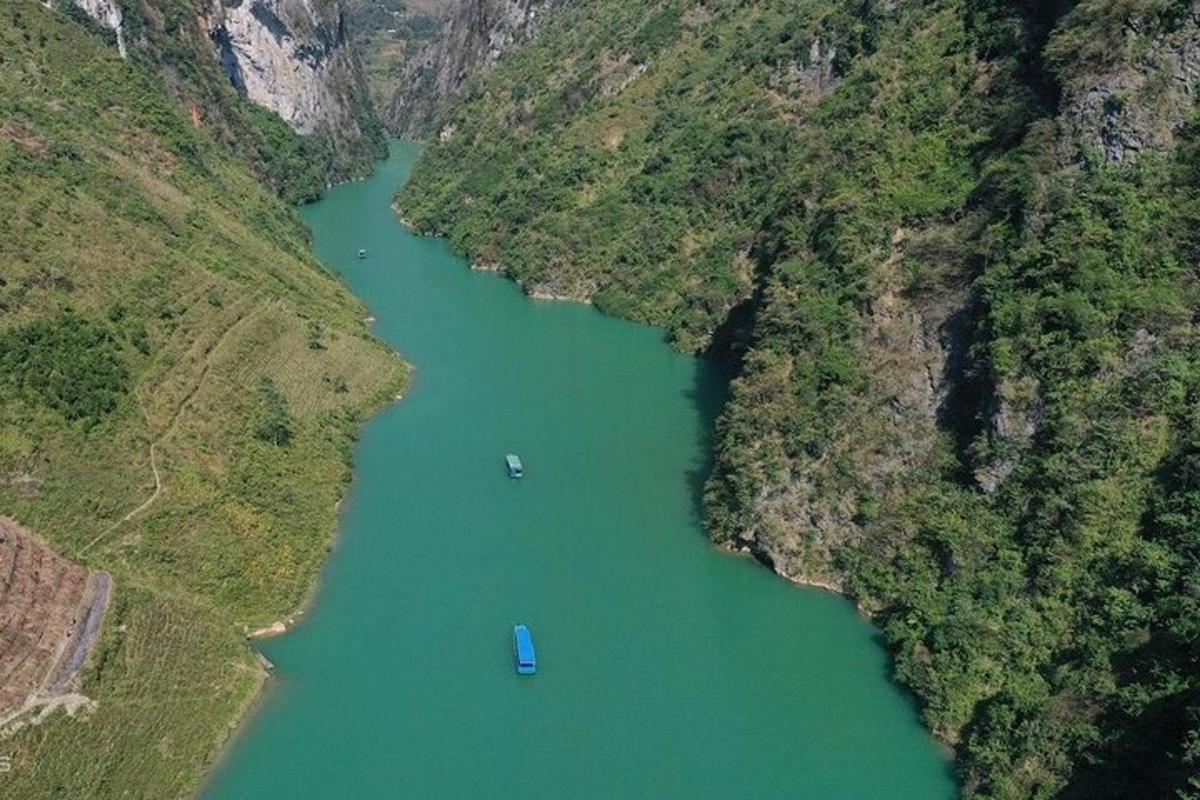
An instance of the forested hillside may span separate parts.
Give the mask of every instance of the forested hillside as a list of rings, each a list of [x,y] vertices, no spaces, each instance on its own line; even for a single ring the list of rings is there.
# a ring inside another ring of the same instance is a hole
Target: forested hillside
[[[408,55],[390,87],[388,99],[380,107],[390,129],[398,136],[422,139],[435,132],[433,127],[437,113],[449,99],[457,96],[465,81],[490,70],[508,53],[521,47],[540,33],[544,22],[564,0],[423,0],[438,3],[440,10],[427,44]]]
[[[0,508],[69,559],[113,574],[113,590],[100,644],[84,668],[82,691],[88,701],[72,718],[59,709],[31,726],[31,714],[0,721],[8,770],[0,775],[0,796],[8,798],[166,798],[190,795],[263,680],[263,669],[244,642],[246,632],[293,614],[306,598],[332,539],[338,501],[350,477],[349,450],[360,419],[396,394],[405,379],[405,365],[372,338],[363,322],[366,310],[310,256],[306,233],[293,210],[265,188],[215,125],[201,124],[163,83],[159,63],[123,59],[96,32],[34,0],[8,0],[0,15]],[[8,626],[30,600],[1,595],[0,613]],[[206,67],[183,56],[172,62],[184,78]],[[241,107],[229,119],[259,112]]]
[[[1200,794],[1200,353],[1197,341],[1200,169],[1195,101],[1200,70],[1200,4],[1190,0],[927,0],[919,2],[577,0],[558,12],[537,40],[473,83],[436,125],[440,132],[397,200],[402,215],[419,230],[443,235],[478,262],[501,265],[531,291],[594,301],[605,311],[667,326],[680,347],[735,360],[741,371],[721,420],[706,504],[715,540],[753,553],[789,578],[844,590],[872,615],[892,646],[897,677],[916,693],[932,731],[955,748],[965,796],[976,798],[1197,798]]]

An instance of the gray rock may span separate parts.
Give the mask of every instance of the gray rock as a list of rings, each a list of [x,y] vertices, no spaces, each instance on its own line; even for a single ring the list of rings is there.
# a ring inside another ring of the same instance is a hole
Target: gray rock
[[[1098,73],[1078,78],[1065,87],[1060,123],[1069,146],[1064,154],[1069,159],[1080,159],[1092,151],[1111,164],[1132,164],[1144,151],[1166,149],[1173,145],[1177,132],[1195,109],[1200,79],[1200,0],[1193,0],[1190,14],[1176,30],[1154,36],[1143,42],[1145,23],[1136,16],[1127,19],[1125,35],[1128,40],[1140,43],[1138,60],[1132,63],[1117,62]]]
[[[82,10],[93,20],[100,25],[113,31],[116,35],[117,47],[122,58],[128,58],[127,46],[124,34],[124,15],[116,0],[73,0],[76,6]],[[48,8],[54,8],[53,0],[42,0],[42,4]]]
[[[326,133],[337,143],[365,137],[359,113],[365,103],[366,90],[347,35],[342,0],[202,0],[198,10],[200,27],[213,44],[214,53],[236,90],[245,98],[278,114],[299,134]],[[129,55],[123,14],[117,0],[74,0],[75,4],[99,24],[114,31],[122,57]]]
[[[570,0],[455,0],[444,12],[440,21],[441,33],[408,64],[386,115],[388,126],[396,133],[414,138],[423,138],[431,133],[435,115],[444,100],[457,94],[469,77],[489,71],[508,53],[538,36],[546,13]]]
[[[355,107],[365,92],[347,35],[344,9],[338,0],[209,0],[210,8],[204,26],[232,83],[242,96],[275,112],[302,135],[323,132],[344,136],[362,136]]]

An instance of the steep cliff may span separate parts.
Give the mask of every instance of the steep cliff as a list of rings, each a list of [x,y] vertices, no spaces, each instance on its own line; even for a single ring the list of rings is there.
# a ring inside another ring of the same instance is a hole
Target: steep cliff
[[[1191,118],[1200,88],[1200,3],[1179,2],[1162,4],[1081,4],[1052,43],[1047,53],[1048,63],[1063,79],[1062,123],[1066,138],[1080,150],[1098,153],[1111,163],[1131,163],[1142,151],[1161,151],[1173,145],[1181,129]]]
[[[341,148],[370,135],[361,116],[369,106],[360,69],[348,39],[346,16],[339,3],[322,0],[215,0],[202,25],[219,50],[221,62],[239,94],[279,115],[301,134],[325,133]]]
[[[399,135],[420,138],[429,134],[439,110],[446,101],[456,96],[469,77],[490,71],[506,53],[535,38],[541,29],[543,17],[554,8],[569,0],[453,0],[443,12],[439,22],[439,31],[430,44],[409,61],[398,81],[396,92],[386,113],[388,127]]]
[[[363,174],[383,151],[382,129],[368,95],[358,59],[350,41],[346,14],[339,0],[141,0],[119,3],[115,0],[72,0],[97,23],[113,32],[121,54],[159,69],[198,125],[216,126],[228,142],[260,163],[265,177],[293,199],[312,195],[331,180]],[[238,98],[271,112],[300,138],[289,141],[270,118],[238,106]]]
[[[102,26],[114,32],[117,47],[122,57],[129,57],[124,32],[124,14],[121,7],[116,0],[74,0],[77,4],[89,17]]]
[[[407,220],[483,262],[502,266],[531,291],[593,300],[601,309],[666,326],[680,347],[732,357],[741,369],[717,430],[716,464],[705,495],[712,536],[726,547],[749,551],[790,579],[843,590],[873,616],[894,648],[897,676],[917,693],[932,731],[956,748],[966,796],[982,798],[1193,797],[1200,786],[1200,636],[1196,625],[1200,515],[1196,403],[1200,402],[1199,141],[1196,85],[1200,6],[1195,0],[792,2],[581,0],[551,16],[536,40],[508,55],[453,105],[397,203]]]

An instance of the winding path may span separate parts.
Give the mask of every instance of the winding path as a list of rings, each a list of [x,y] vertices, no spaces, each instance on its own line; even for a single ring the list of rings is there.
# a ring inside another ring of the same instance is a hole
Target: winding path
[[[256,316],[260,309],[255,309],[237,319],[225,329],[205,355],[205,363],[194,385],[180,402],[160,434],[156,436],[149,446],[149,458],[155,484],[154,490],[145,501],[116,521],[76,552],[81,556],[123,524],[130,521],[145,511],[156,502],[163,493],[164,487],[161,471],[158,464],[158,446],[174,432],[183,413],[190,405],[204,385],[212,367],[212,359],[230,337],[234,330]],[[154,428],[143,402],[139,399],[139,408],[149,427]]]

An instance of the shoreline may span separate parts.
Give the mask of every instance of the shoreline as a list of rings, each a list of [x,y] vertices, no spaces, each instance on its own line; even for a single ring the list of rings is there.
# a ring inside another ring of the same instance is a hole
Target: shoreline
[[[451,248],[454,253],[467,262],[469,269],[474,272],[499,275],[516,284],[528,299],[545,302],[569,302],[595,308],[595,303],[589,296],[557,292],[548,288],[544,285],[530,285],[514,275],[509,269],[498,263],[475,260]],[[404,216],[399,206],[393,201],[391,208],[400,225],[414,235],[419,237],[447,241],[445,237],[434,232],[423,232]],[[630,322],[634,321],[618,317],[614,317]]]
[[[538,301],[555,302],[571,302],[590,307],[594,307],[594,303],[590,297],[555,292],[548,289],[543,285],[530,285],[513,275],[509,269],[498,263],[475,261],[469,261],[469,269],[474,272],[500,275],[516,284],[527,298]],[[423,234],[405,222],[405,226],[416,236],[428,236],[432,238],[443,238],[430,234]]]
[[[213,757],[202,769],[198,783],[188,796],[194,800],[202,797],[241,738],[249,729],[253,719],[263,708],[269,697],[275,664],[254,646],[256,642],[267,641],[286,635],[302,625],[320,593],[327,565],[335,554],[341,540],[343,526],[341,516],[344,501],[349,496],[358,477],[356,462],[352,462],[350,476],[336,504],[339,517],[330,534],[327,552],[306,594],[296,611],[283,618],[254,629],[245,626],[243,633],[248,651],[256,658],[255,685],[230,721],[223,738],[215,748]],[[464,258],[470,270],[482,273],[499,274],[516,284],[529,300],[573,302],[594,307],[590,300],[544,292],[532,293],[505,268],[497,264],[470,261]],[[390,392],[389,397],[365,415],[359,426],[358,433],[376,416],[394,403],[402,401],[414,368],[411,364],[401,391]],[[390,206],[398,223],[416,237],[445,239],[437,235],[420,232],[403,215],[394,201]],[[368,325],[375,320],[373,315],[363,320]],[[308,202],[320,202],[322,196]],[[372,175],[355,180],[368,180]]]
[[[860,612],[866,619],[871,620],[872,616],[864,610],[844,588],[831,581],[818,578],[809,578],[794,576],[782,571],[777,567],[747,547],[716,542],[706,535],[706,539],[726,555],[753,560],[761,567],[794,586],[821,590],[841,597],[854,603]]]
[[[260,713],[271,697],[273,664],[254,647],[254,642],[285,635],[303,623],[314,604],[323,584],[327,568],[343,536],[343,520],[340,514],[330,536],[331,544],[299,609],[289,616],[245,633],[250,652],[257,656],[256,682],[245,703],[240,707],[216,756],[204,769],[203,779],[192,796],[199,799],[210,786],[219,769],[249,729],[256,714]],[[781,571],[765,557],[756,554],[749,548],[715,543],[700,526],[709,545],[716,545],[723,556],[750,557],[790,584],[837,594],[855,604],[861,614],[869,623],[873,620],[854,599],[832,580],[814,579],[792,576]],[[589,299],[530,289],[501,265],[464,260],[474,272],[501,274],[518,285],[526,298],[537,301],[559,301],[593,305]],[[337,505],[339,513],[359,476],[357,459],[353,459],[350,476]],[[416,235],[428,238],[445,238],[419,232],[401,215],[393,202],[391,207],[401,225]],[[365,417],[360,426],[360,431],[372,419],[391,404],[385,403]],[[893,678],[888,683],[911,695],[907,688]]]
[[[274,639],[290,633],[305,622],[319,595],[324,582],[327,567],[339,548],[342,539],[344,502],[353,490],[357,477],[356,459],[352,459],[349,475],[334,507],[338,518],[328,534],[325,553],[297,609],[284,618],[252,630],[246,624],[242,632],[247,652],[255,658],[254,686],[229,722],[224,735],[214,749],[212,758],[202,767],[197,785],[187,797],[197,800],[202,797],[242,736],[246,734],[254,717],[261,711],[269,697],[273,675],[276,665],[255,647],[255,643]],[[357,443],[362,431],[371,420],[394,404],[402,400],[415,368],[409,364],[399,387],[391,386],[377,398],[358,424],[353,442]],[[384,342],[388,349],[400,354]]]
[[[316,601],[323,585],[327,567],[340,545],[343,527],[342,513],[346,499],[353,490],[357,477],[357,461],[352,457],[348,475],[334,506],[338,516],[327,536],[325,553],[315,571],[303,597],[295,610],[284,618],[254,629],[245,624],[242,631],[247,650],[255,658],[254,686],[228,723],[223,737],[214,747],[211,759],[201,768],[195,788],[186,796],[197,800],[204,794],[240,738],[248,730],[252,720],[261,710],[268,698],[275,665],[253,644],[285,635],[303,624]],[[404,374],[397,384],[388,386],[368,404],[356,429],[351,445],[355,446],[369,422],[392,405],[403,400],[416,367],[404,361]],[[327,186],[325,192],[340,185],[369,180],[374,177],[380,163],[386,160],[386,156],[374,162],[369,172],[361,176]],[[369,333],[403,362],[402,354],[369,329],[375,318],[369,311],[363,322]],[[316,260],[316,252],[310,239],[307,253]],[[325,198],[323,194],[297,206],[319,202]],[[365,302],[360,296],[350,292],[360,302]]]
[[[847,593],[844,587],[830,580],[795,576],[784,572],[769,559],[761,556],[748,547],[716,543],[705,531],[704,538],[727,555],[752,559],[761,567],[794,586],[819,590],[836,595],[854,604],[859,614],[871,624],[875,624],[874,618],[856,598]],[[500,263],[472,259],[466,254],[453,251],[466,261],[470,270],[479,273],[500,275],[516,284],[527,298],[538,301],[551,302],[572,302],[595,308],[592,299],[560,294],[529,287]],[[394,199],[390,207],[400,225],[416,236],[447,241],[445,237],[434,232],[422,232],[405,215]],[[632,323],[628,318],[605,314]],[[899,682],[893,680],[894,685],[901,686]]]
[[[254,686],[229,722],[224,738],[217,745],[212,758],[202,769],[199,782],[188,797],[197,800],[202,797],[242,736],[246,734],[254,717],[261,711],[268,699],[276,665],[254,646],[256,642],[267,641],[287,634],[302,625],[320,593],[327,567],[339,546],[343,526],[341,516],[344,499],[351,493],[357,474],[352,467],[350,480],[346,482],[336,507],[339,513],[337,521],[330,533],[325,556],[297,610],[283,619],[253,630],[243,630],[246,651],[255,658]],[[392,404],[387,403],[371,412],[361,423],[359,431],[373,418]]]

